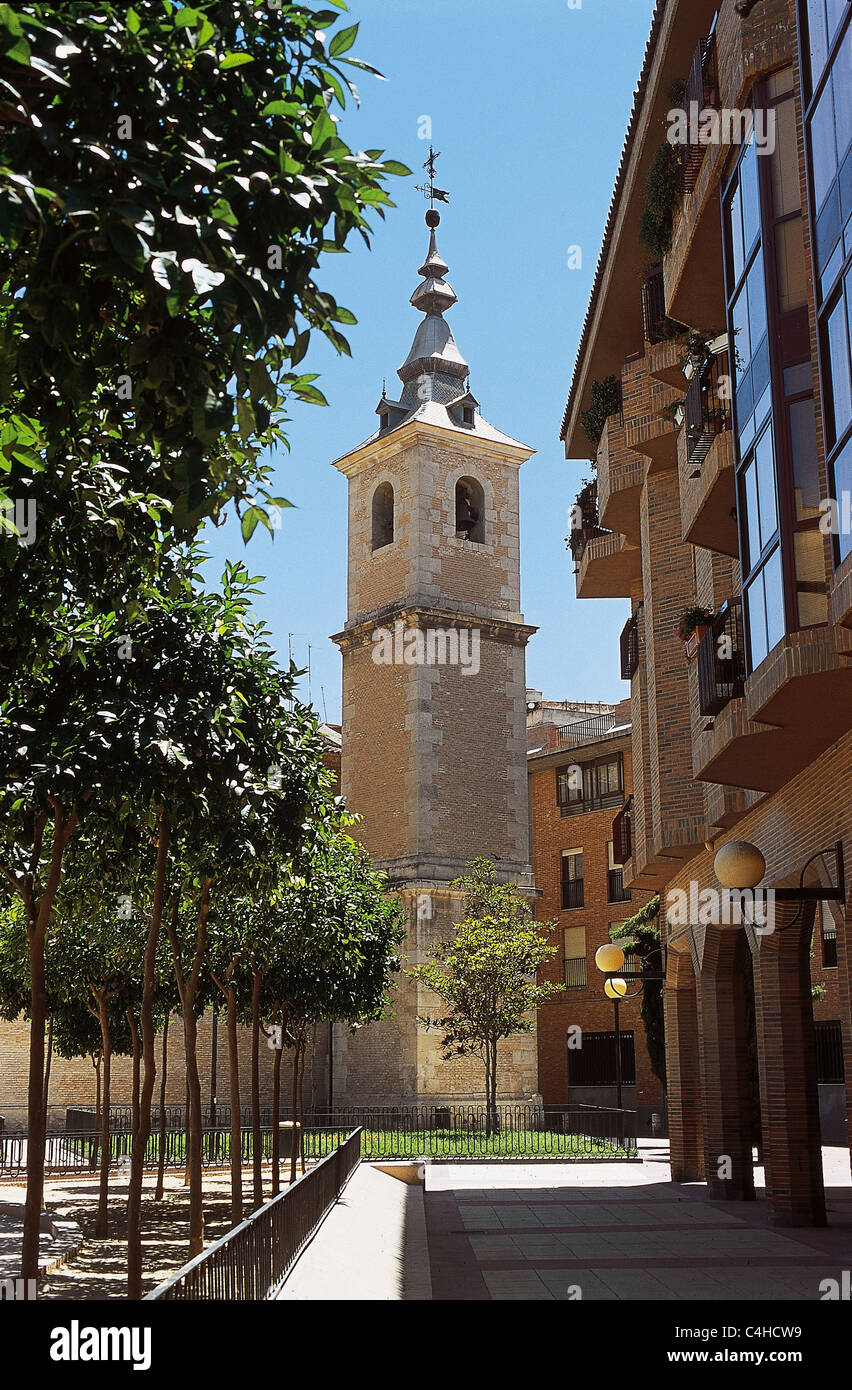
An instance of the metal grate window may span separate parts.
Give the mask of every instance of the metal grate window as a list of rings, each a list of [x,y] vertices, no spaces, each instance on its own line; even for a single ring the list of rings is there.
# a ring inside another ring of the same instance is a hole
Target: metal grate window
[[[604,1032],[583,1032],[580,1048],[568,1047],[568,1083],[573,1086],[616,1085],[616,1035],[614,1031]],[[633,1031],[620,1031],[622,1080],[623,1085],[635,1085],[635,1052]]]

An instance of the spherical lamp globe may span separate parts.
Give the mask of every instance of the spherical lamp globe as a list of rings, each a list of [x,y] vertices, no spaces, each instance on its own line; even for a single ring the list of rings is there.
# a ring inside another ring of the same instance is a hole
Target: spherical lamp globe
[[[604,992],[608,998],[615,1000],[623,999],[627,992],[627,982],[623,979],[617,977],[606,980],[604,986]]]
[[[714,856],[714,871],[719,882],[724,886],[731,889],[751,889],[757,886],[766,871],[765,858],[756,846],[745,840],[734,840],[723,845]]]
[[[597,968],[604,973],[614,972],[623,969],[625,961],[624,951],[614,943],[606,943],[597,949],[595,956],[595,963]]]

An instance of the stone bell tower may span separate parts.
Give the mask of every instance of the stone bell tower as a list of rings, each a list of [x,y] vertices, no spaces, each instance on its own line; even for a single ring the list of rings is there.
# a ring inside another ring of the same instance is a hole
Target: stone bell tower
[[[462,915],[461,898],[449,885],[476,855],[495,861],[500,879],[531,885],[528,831],[525,647],[535,629],[524,624],[520,610],[519,469],[534,451],[485,422],[468,385],[469,371],[443,315],[457,302],[435,240],[440,216],[432,207],[426,215],[430,243],[411,302],[423,316],[399,375],[403,386],[397,400],[384,393],[377,407],[379,430],[333,465],[348,478],[348,615],[343,631],[333,636],[343,656],[342,793],[363,820],[356,832],[403,901],[408,923],[407,964],[420,963],[431,941],[448,936]],[[437,1001],[406,977],[400,977],[391,1018],[350,1033],[338,1026],[334,1043],[334,1103],[385,1105],[479,1100],[484,1093],[479,1059],[441,1060],[439,1034],[425,1032],[416,1017],[434,1010]],[[527,1097],[537,1090],[534,1037],[517,1036],[500,1043],[498,1089],[503,1099]]]

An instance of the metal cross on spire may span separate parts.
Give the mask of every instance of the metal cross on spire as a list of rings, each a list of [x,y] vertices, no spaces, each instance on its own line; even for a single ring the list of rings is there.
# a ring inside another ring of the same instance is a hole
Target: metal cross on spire
[[[421,192],[429,199],[432,209],[436,200],[443,202],[449,202],[449,192],[435,187],[435,162],[440,156],[440,152],[435,152],[430,144],[429,155],[423,166],[428,172],[428,185],[416,185],[416,190]]]

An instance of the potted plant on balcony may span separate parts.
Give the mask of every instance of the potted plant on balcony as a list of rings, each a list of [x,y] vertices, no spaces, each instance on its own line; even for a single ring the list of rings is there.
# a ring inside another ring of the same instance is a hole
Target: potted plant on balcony
[[[683,338],[682,343],[681,367],[687,380],[691,380],[697,371],[700,371],[708,355],[708,339],[717,336],[713,334],[707,334],[691,329]]]
[[[684,401],[681,399],[672,401],[660,409],[659,414],[660,417],[674,424],[679,430],[682,425],[684,420]]]
[[[676,629],[676,634],[683,644],[685,656],[688,664],[695,660],[701,640],[712,624],[715,615],[713,611],[699,605],[691,605],[684,610]]]

